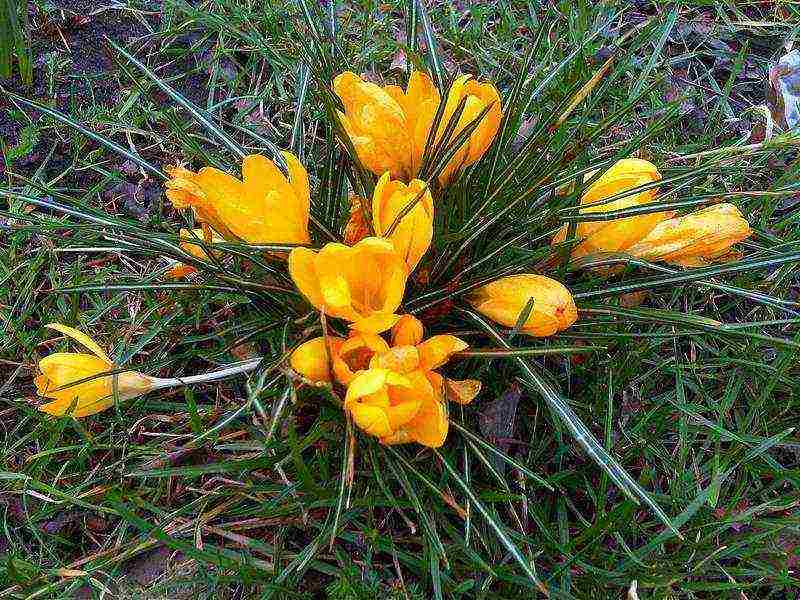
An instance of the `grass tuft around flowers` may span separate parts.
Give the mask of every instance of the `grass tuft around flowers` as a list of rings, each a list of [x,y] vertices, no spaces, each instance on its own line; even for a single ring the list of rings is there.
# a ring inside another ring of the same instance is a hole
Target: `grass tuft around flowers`
[[[290,4],[174,3],[152,40],[107,43],[127,88],[122,106],[94,116],[9,92],[18,113],[44,121],[54,150],[38,156],[32,174],[12,170],[0,190],[0,213],[9,242],[2,266],[3,365],[10,367],[0,395],[5,435],[0,494],[0,598],[162,594],[168,597],[340,598],[721,597],[729,593],[779,599],[797,589],[797,323],[796,133],[773,133],[762,142],[684,131],[683,99],[665,93],[663,47],[676,32],[677,8],[633,19],[630,10],[570,3],[539,9],[489,3],[469,13],[486,20],[466,35],[450,8],[418,0],[370,7],[300,1]],[[197,69],[210,74],[200,95],[190,86],[195,70],[173,73],[168,57],[185,50],[180,30],[214,42]],[[71,165],[59,175],[49,175],[60,135],[74,144]],[[153,560],[160,576],[131,591],[137,565]],[[713,126],[721,129],[732,90],[725,86]],[[147,214],[132,215],[131,202],[150,189]],[[67,352],[70,339],[89,352]]]

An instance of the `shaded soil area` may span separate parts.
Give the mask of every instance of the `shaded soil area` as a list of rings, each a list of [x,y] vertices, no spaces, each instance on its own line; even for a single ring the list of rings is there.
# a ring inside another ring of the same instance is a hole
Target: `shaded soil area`
[[[20,95],[44,102],[68,114],[78,107],[82,108],[115,104],[120,95],[120,84],[107,37],[126,44],[149,33],[143,21],[149,18],[156,24],[158,16],[142,14],[138,20],[128,11],[101,7],[96,3],[85,0],[61,0],[52,11],[43,12],[32,6],[29,17],[32,27],[33,83],[25,86],[16,73],[11,81],[3,81],[4,87]],[[9,98],[3,94],[0,98],[0,134],[6,146],[14,146],[20,142],[20,131],[27,121],[13,106]],[[15,167],[24,167],[26,162],[37,163],[38,152],[33,152],[15,163]],[[37,118],[33,112],[31,118]]]
[[[162,40],[159,35],[164,8],[161,2],[140,3],[137,8],[106,6],[87,0],[60,0],[44,9],[32,2],[29,11],[32,37],[33,80],[30,86],[22,82],[16,72],[10,80],[0,80],[0,85],[12,92],[56,109],[92,130],[103,134],[124,146],[130,146],[126,136],[108,128],[104,123],[113,121],[114,117],[140,83],[131,79],[132,73],[115,51],[109,41],[128,48],[144,60],[160,53]],[[67,174],[58,184],[72,188],[87,189],[100,180],[99,174],[93,170],[69,168],[98,147],[97,142],[81,137],[79,144],[66,125],[56,123],[53,127],[39,128],[39,118],[50,120],[29,107],[15,104],[7,94],[0,94],[0,150],[4,151],[0,165],[0,177],[8,170],[26,177],[41,169],[41,179]],[[104,168],[117,174],[122,182],[104,193],[104,200],[115,204],[132,216],[144,218],[150,204],[161,192],[160,183],[147,180],[136,165],[112,154],[106,154]],[[201,103],[206,93],[209,71],[198,68],[208,45],[191,33],[171,41],[171,47],[178,50],[170,55],[159,75],[165,78],[180,76],[179,89],[191,100]],[[175,160],[156,146],[136,150],[154,164],[165,164]],[[168,104],[169,98],[158,90],[144,89],[150,99],[157,104]]]

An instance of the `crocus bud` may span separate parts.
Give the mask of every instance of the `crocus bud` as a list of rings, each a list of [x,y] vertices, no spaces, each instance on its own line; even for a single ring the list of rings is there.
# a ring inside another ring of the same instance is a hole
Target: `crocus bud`
[[[661,180],[661,175],[655,165],[647,161],[639,159],[623,159],[616,163],[596,180],[584,193],[581,199],[580,214],[599,214],[632,208],[652,202],[657,193],[655,187],[636,193],[629,194],[607,202],[603,201],[634,189]],[[658,223],[669,217],[668,213],[656,212],[608,220],[588,221],[578,222],[575,231],[576,237],[581,241],[573,250],[572,257],[577,258],[599,252],[623,252],[645,237]],[[565,224],[552,241],[554,243],[564,242],[569,228]]]
[[[118,368],[96,342],[84,333],[62,324],[54,323],[46,326],[72,338],[88,349],[92,353],[55,352],[39,361],[40,374],[34,380],[39,395],[52,400],[38,409],[54,416],[86,417],[100,412],[112,406],[116,399],[127,400],[148,392],[155,388],[155,380],[147,375],[133,371],[118,372]]]
[[[289,357],[289,364],[293,370],[314,385],[323,385],[332,381],[331,366],[343,343],[343,339],[332,336],[327,338],[321,336],[307,341],[296,348]]]
[[[399,320],[394,326],[391,331],[392,341],[392,345],[411,345],[415,346],[421,342],[424,336],[424,326],[416,317],[407,314],[401,316]]]
[[[731,253],[731,246],[751,235],[750,226],[736,206],[728,203],[722,203],[693,212],[683,216],[662,221],[642,240],[628,249],[628,253],[636,257],[651,261],[662,261],[688,267],[704,266],[714,262],[724,261]]]
[[[409,272],[413,270],[427,251],[433,238],[433,201],[427,184],[415,178],[407,185],[400,181],[391,179],[388,171],[379,180],[373,193],[372,210],[375,234],[390,239],[395,248],[405,261]],[[397,225],[392,228],[397,219]]]
[[[537,337],[544,337],[552,335],[572,325],[577,320],[577,310],[569,290],[559,282],[544,276],[531,274],[521,274],[501,278],[479,288],[472,293],[469,300],[476,310],[485,316],[507,327],[514,327],[531,299],[533,300],[533,305],[528,317],[519,329],[523,333]]]

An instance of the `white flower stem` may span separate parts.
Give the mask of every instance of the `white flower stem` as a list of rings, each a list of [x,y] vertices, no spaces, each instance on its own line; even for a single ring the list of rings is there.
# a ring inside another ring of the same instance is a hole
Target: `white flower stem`
[[[245,361],[239,363],[235,363],[223,369],[202,374],[176,378],[152,378],[155,389],[161,389],[171,387],[188,385],[219,380],[239,374],[251,371],[257,367],[263,358],[256,358]]]

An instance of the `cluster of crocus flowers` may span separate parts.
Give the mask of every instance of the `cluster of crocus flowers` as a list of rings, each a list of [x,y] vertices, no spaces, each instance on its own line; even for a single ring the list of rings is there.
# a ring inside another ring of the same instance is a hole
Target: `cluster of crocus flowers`
[[[308,341],[293,350],[289,362],[294,372],[313,385],[337,385],[345,387],[344,408],[359,428],[386,444],[415,442],[431,447],[442,446],[448,432],[447,399],[468,404],[480,391],[480,381],[447,379],[437,372],[453,355],[467,348],[466,342],[452,335],[435,335],[426,339],[422,323],[415,316],[399,314],[407,279],[427,251],[433,236],[433,200],[425,182],[413,179],[407,184],[394,179],[388,171],[377,181],[371,204],[355,197],[350,219],[345,230],[345,240],[352,244],[328,243],[322,249],[294,248],[288,258],[289,273],[298,289],[319,312],[349,322],[350,330],[346,338],[326,334]],[[571,294],[562,284],[541,275],[521,274],[500,279],[475,290],[470,299],[477,310],[505,326],[514,327],[530,303],[534,303],[519,331],[532,336],[549,336],[570,326],[578,316]],[[381,334],[392,330],[388,342]]]
[[[406,88],[373,84],[348,71],[334,78],[333,89],[345,109],[337,115],[362,165],[379,177],[370,200],[353,196],[351,215],[343,233],[343,243],[333,241],[316,250],[309,247],[310,191],[307,171],[294,155],[284,151],[279,164],[257,153],[242,158],[241,179],[210,166],[194,172],[182,167],[169,167],[166,194],[176,209],[190,209],[201,227],[180,231],[179,244],[185,254],[201,261],[218,260],[224,255],[213,246],[226,241],[260,245],[297,246],[274,256],[288,258],[287,269],[299,293],[320,313],[348,324],[346,332],[322,319],[323,335],[300,344],[289,356],[289,366],[306,384],[336,386],[343,392],[343,409],[356,425],[385,444],[415,443],[437,448],[445,442],[449,428],[448,400],[467,405],[480,393],[480,381],[449,379],[439,371],[468,347],[467,342],[449,333],[426,337],[422,322],[401,310],[408,279],[428,251],[434,236],[434,199],[429,183],[418,178],[421,173],[447,186],[463,169],[479,161],[494,141],[502,119],[501,99],[495,87],[463,75],[454,80],[444,100],[427,74],[413,72]],[[684,266],[700,266],[732,256],[731,246],[751,235],[749,225],[735,206],[723,203],[675,218],[671,212],[645,210],[655,199],[662,176],[652,162],[631,158],[620,160],[602,174],[588,173],[590,184],[582,196],[575,233],[574,259],[600,252],[622,252],[648,260],[660,260]],[[53,415],[87,416],[154,389],[211,380],[253,369],[260,358],[207,375],[167,380],[119,368],[90,337],[70,327],[53,323],[51,327],[84,345],[91,353],[54,353],[39,361],[38,393],[51,400],[39,408]],[[564,285],[541,274],[520,273],[496,279],[472,290],[465,299],[480,313],[503,326],[533,337],[551,336],[571,326],[579,315],[572,295]],[[169,273],[176,278],[190,273],[194,268],[178,263]],[[642,207],[645,211],[617,218],[603,215]],[[563,226],[552,242],[565,242],[570,228]]]
[[[441,102],[440,94],[427,74],[415,70],[411,76],[405,90],[395,85],[380,86],[364,80],[353,72],[344,72],[334,79],[332,87],[344,106],[344,112],[339,113],[340,120],[363,166],[380,177],[387,172],[395,179],[409,181],[418,175],[427,149],[441,142],[446,131],[450,131],[446,144],[454,143],[457,137],[471,124],[475,127],[466,139],[462,141],[440,171],[439,182],[445,186],[458,171],[478,161],[490,146],[499,129],[502,116],[502,109],[499,94],[492,84],[479,82],[467,75],[457,78],[449,89],[438,128],[432,136],[432,130]],[[460,106],[462,111],[455,117]]]
[[[467,348],[467,343],[453,335],[435,335],[426,339],[422,323],[411,315],[403,315],[392,328],[389,342],[377,334],[352,331],[347,338],[324,336],[307,341],[294,350],[290,358],[290,365],[295,372],[314,385],[338,383],[346,388],[344,408],[359,428],[386,444],[416,442],[429,447],[440,447],[446,439],[449,426],[447,399],[467,404],[480,392],[480,382],[473,380],[451,380],[444,377],[436,370],[446,364],[454,354]]]
[[[54,323],[46,326],[74,339],[91,352],[55,352],[41,359],[38,364],[41,374],[34,379],[38,394],[52,400],[40,406],[40,410],[54,416],[70,415],[76,417],[84,417],[98,413],[112,406],[117,398],[121,401],[131,399],[155,389],[157,385],[157,380],[141,373],[133,371],[121,371],[95,341],[80,331],[62,324]]]
[[[580,221],[575,228],[577,243],[572,252],[572,257],[577,258],[601,252],[623,252],[635,257],[653,261],[662,261],[682,266],[701,266],[725,260],[735,255],[731,250],[732,246],[752,235],[749,224],[735,206],[725,203],[704,208],[680,217],[674,217],[673,213],[657,211],[603,220]],[[618,161],[594,181],[582,195],[579,214],[594,215],[645,206],[653,201],[658,192],[658,183],[662,178],[656,166],[645,160],[628,158]],[[566,241],[568,228],[565,224],[553,239],[554,244]],[[591,179],[595,172],[586,175]]]

